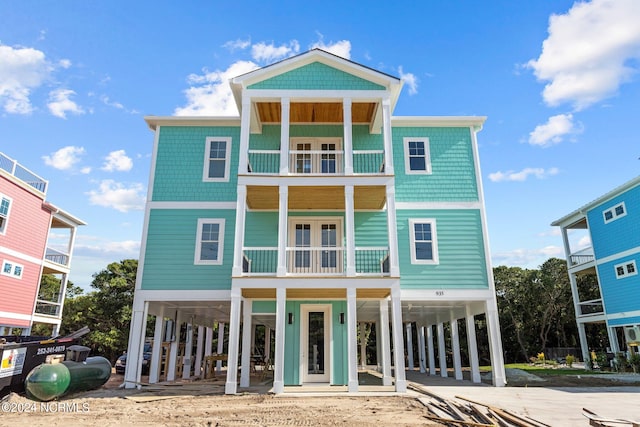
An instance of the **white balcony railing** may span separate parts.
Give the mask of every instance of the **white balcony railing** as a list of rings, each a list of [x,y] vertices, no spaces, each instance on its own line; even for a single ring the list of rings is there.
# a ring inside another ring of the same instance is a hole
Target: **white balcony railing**
[[[0,152],[0,169],[2,169],[39,191],[46,194],[47,190],[48,181],[40,177],[4,154]]]
[[[46,248],[45,258],[46,260],[64,266],[68,266],[69,260],[69,255],[51,248]]]
[[[604,312],[602,299],[596,299],[592,300],[579,302],[579,306],[580,316],[591,315],[603,314]]]
[[[304,174],[341,175],[344,173],[343,160],[344,152],[336,150],[332,151],[316,150],[309,150],[305,151],[295,150],[289,151],[289,172],[292,174]]]
[[[60,314],[60,304],[56,302],[47,301],[43,300],[37,300],[35,310],[35,314],[38,314],[58,317]]]

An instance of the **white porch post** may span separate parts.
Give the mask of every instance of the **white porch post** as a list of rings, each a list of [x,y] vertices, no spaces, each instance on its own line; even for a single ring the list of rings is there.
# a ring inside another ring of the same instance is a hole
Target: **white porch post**
[[[241,276],[243,272],[243,252],[245,228],[246,208],[246,201],[247,189],[246,185],[237,185],[236,220],[234,246],[234,258],[233,262],[232,275],[236,277]]]
[[[274,356],[275,356],[273,389],[274,393],[279,394],[284,392],[284,363],[285,341],[285,328],[286,306],[286,288],[277,288],[276,293],[276,321],[275,344]]]
[[[251,100],[247,95],[243,95],[242,100],[241,122],[240,137],[238,172],[239,175],[245,175],[248,171],[248,156],[250,132],[251,101]]]
[[[240,313],[241,298],[240,289],[233,289],[232,287],[231,296],[230,317],[227,370],[227,376],[225,388],[225,394],[235,394],[237,390],[237,377],[238,365],[239,343]]]
[[[199,377],[203,377],[203,371],[202,367],[203,355],[204,333],[205,328],[201,325],[198,325],[197,334],[197,340],[195,361],[194,370],[194,376]]]
[[[243,316],[242,339],[242,353],[241,370],[240,387],[250,387],[250,364],[252,352],[251,347],[251,341],[253,325],[252,324],[252,300],[246,298],[243,303]]]
[[[438,321],[437,326],[437,333],[438,345],[439,359],[440,375],[444,378],[448,377],[446,355],[445,340],[443,322]]]
[[[463,378],[461,362],[460,345],[459,338],[458,319],[451,319],[450,325],[451,323],[452,346],[453,362],[454,372],[454,376],[456,380],[462,380]]]
[[[265,348],[264,355],[265,361],[269,361],[271,357],[271,328],[267,327],[265,327]]]
[[[173,333],[172,338],[173,340],[170,345],[169,354],[169,362],[168,371],[166,374],[166,381],[174,381],[176,376],[176,370],[180,336],[180,332],[182,320],[182,313],[177,309],[175,320]]]
[[[427,339],[427,343],[429,370],[429,375],[434,376],[436,375],[435,356],[434,346],[433,341],[433,329],[432,325],[429,325],[426,330],[427,334],[426,339]]]
[[[419,361],[420,373],[426,373],[426,362],[425,339],[425,327],[421,326],[418,330],[419,354]]]
[[[620,351],[619,349],[619,345],[616,332],[615,331],[615,327],[609,327],[608,325],[607,329],[609,340],[611,353],[612,352],[615,354]]]
[[[366,331],[366,326],[365,322],[358,322],[360,339],[360,365],[362,369],[365,369],[367,365],[366,362],[366,351],[367,341],[365,337]]]
[[[345,197],[345,218],[346,240],[346,275],[351,277],[356,275],[355,254],[355,235],[354,212],[354,185],[345,185],[344,189]]]
[[[398,241],[397,232],[397,227],[395,201],[395,188],[389,184],[386,188],[386,209],[387,213],[388,235],[389,248],[390,272],[391,277],[399,277],[400,273],[399,266]]]
[[[506,385],[506,380],[504,363],[502,351],[501,336],[499,327],[497,307],[495,299],[486,302],[486,312],[487,326],[490,349],[490,354],[492,369],[493,385],[497,387],[502,387]]]
[[[467,304],[466,311],[466,324],[469,359],[471,375],[471,379],[473,383],[480,383],[481,379],[479,367],[479,361],[475,325],[475,318],[471,311],[470,307]]]
[[[578,322],[577,324],[580,343],[583,360],[584,364],[591,359],[590,353],[589,351],[587,338],[584,323]]]
[[[357,356],[357,341],[356,328],[357,324],[356,303],[356,288],[347,288],[347,350],[348,356],[347,360],[348,366],[348,393],[354,393],[358,391],[358,379]]]
[[[130,337],[128,345],[128,357],[129,362],[126,366],[125,371],[125,388],[133,388],[135,384],[140,383],[141,375],[141,366],[143,359],[143,351],[145,339],[145,334],[147,322],[147,317],[149,302],[147,301],[142,302],[138,301],[134,301],[131,320]]]
[[[280,175],[288,175],[289,171],[289,164],[290,126],[290,98],[281,98],[281,128],[280,151]]]
[[[391,368],[391,350],[389,330],[389,304],[387,299],[380,299],[380,328],[378,332],[377,339],[380,343],[381,366],[383,378],[383,385],[388,386],[392,385]]]
[[[193,343],[193,325],[190,321],[187,325],[187,330],[185,344],[185,353],[183,359],[183,366],[182,379],[189,379],[191,375],[191,362]]]
[[[288,186],[282,184],[279,188],[279,206],[278,229],[278,255],[277,276],[281,277],[287,275],[287,253],[286,249],[287,245],[288,227],[287,221],[288,211]]]
[[[399,285],[392,288],[391,293],[392,312],[393,322],[394,354],[395,374],[396,392],[406,392],[407,388],[404,359],[404,348],[402,328],[402,318],[401,293]]]
[[[216,352],[217,355],[224,353],[224,344],[225,326],[225,322],[218,322],[218,336]],[[222,369],[222,360],[218,360],[216,363],[216,374],[219,375]]]
[[[343,137],[344,145],[344,171],[345,175],[353,175],[353,167],[352,126],[352,100],[349,98],[343,98],[343,117],[344,133]]]
[[[406,322],[406,334],[407,338],[406,340],[407,344],[408,366],[407,365],[408,370],[413,371],[415,366],[414,364],[413,349],[413,336],[412,332],[413,328],[412,326],[412,322]]]
[[[151,362],[149,373],[149,383],[153,384],[158,382],[160,373],[160,367],[162,359],[161,355],[162,351],[164,316],[164,306],[160,306],[156,315],[153,343]]]
[[[385,174],[389,175],[393,175],[394,171],[392,147],[391,116],[391,105],[389,97],[382,100],[383,135],[384,152],[385,170]]]
[[[204,356],[210,356],[212,353],[213,327],[207,327],[205,328],[206,332],[204,347]]]

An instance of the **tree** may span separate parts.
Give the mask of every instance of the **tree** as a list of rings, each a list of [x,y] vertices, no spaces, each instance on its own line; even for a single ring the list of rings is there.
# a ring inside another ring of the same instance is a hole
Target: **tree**
[[[86,295],[79,295],[68,300],[64,310],[61,334],[69,333],[87,325],[91,331],[83,340],[91,348],[93,353],[102,355],[113,362],[127,347],[138,261],[131,259],[121,261],[109,264],[107,268],[93,275],[91,286],[95,290]]]

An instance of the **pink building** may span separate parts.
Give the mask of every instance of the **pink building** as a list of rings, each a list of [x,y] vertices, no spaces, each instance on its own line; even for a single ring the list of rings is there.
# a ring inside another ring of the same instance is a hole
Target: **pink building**
[[[11,335],[15,328],[20,328],[23,335],[28,335],[33,325],[39,323],[51,325],[52,335],[57,335],[60,325],[77,226],[86,225],[83,221],[49,203],[46,199],[48,182],[35,174],[4,154],[0,152],[0,335]],[[41,278],[43,274],[52,274],[60,280],[60,289],[44,291],[40,289]]]

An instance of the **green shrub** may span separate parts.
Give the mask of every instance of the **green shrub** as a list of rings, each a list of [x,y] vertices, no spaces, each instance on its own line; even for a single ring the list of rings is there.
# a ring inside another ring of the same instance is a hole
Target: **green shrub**
[[[572,367],[574,362],[575,362],[575,357],[572,355],[567,355],[565,359],[567,366],[571,368]]]
[[[640,372],[640,354],[636,353],[629,358],[629,364],[632,368],[634,373],[636,373]]]

